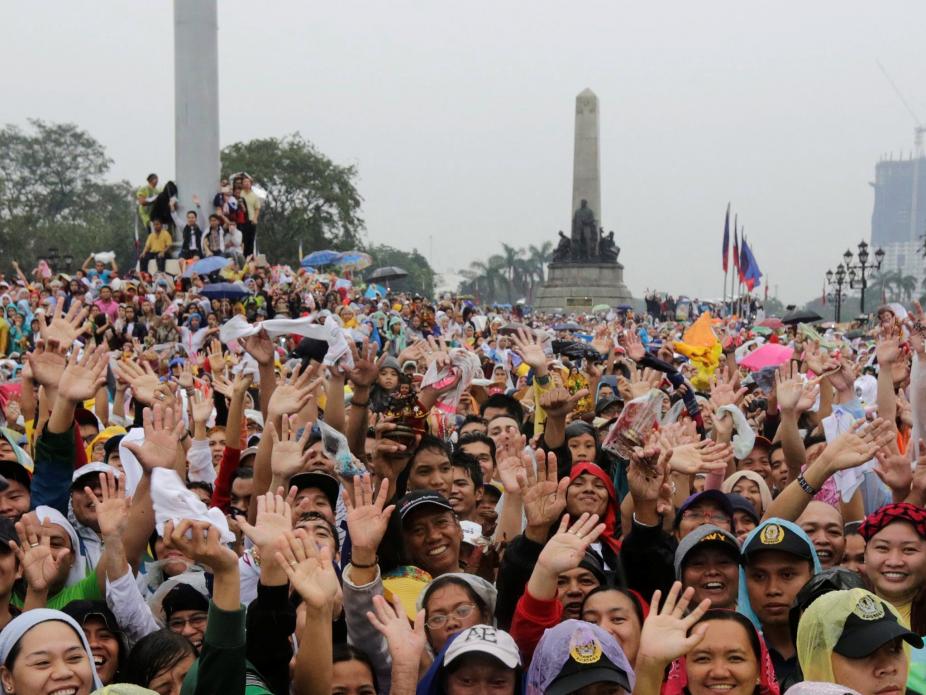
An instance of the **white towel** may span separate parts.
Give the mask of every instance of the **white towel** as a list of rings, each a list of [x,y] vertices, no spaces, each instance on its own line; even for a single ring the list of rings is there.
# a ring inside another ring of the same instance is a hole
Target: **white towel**
[[[223,543],[229,544],[235,542],[235,536],[229,529],[225,515],[217,507],[207,508],[197,495],[187,488],[174,469],[156,468],[152,471],[151,490],[152,503],[155,513],[157,533],[163,537],[165,524],[168,520],[177,525],[184,519],[206,521],[218,529]]]
[[[834,405],[832,414],[823,419],[824,434],[828,443],[832,442],[840,435],[850,430],[853,424],[864,416],[864,411],[857,400],[846,404]],[[868,471],[873,470],[877,463],[876,459],[872,459],[867,462],[853,468],[837,471],[833,477],[837,489],[843,502],[848,503],[864,480],[864,474]]]
[[[719,407],[714,415],[715,419],[728,412],[732,417],[736,434],[732,438],[732,443],[734,455],[737,459],[742,459],[749,455],[755,444],[756,434],[749,424],[745,416],[737,406],[733,405],[727,405]]]
[[[329,347],[324,359],[324,364],[331,366],[341,361],[346,369],[353,369],[352,355],[343,330],[335,319],[329,315],[325,320],[324,325],[316,324],[312,316],[295,319],[271,319],[253,324],[249,324],[244,316],[238,314],[224,324],[220,330],[221,341],[226,344],[233,340],[239,340],[265,330],[271,338],[282,335],[295,334],[327,342]]]

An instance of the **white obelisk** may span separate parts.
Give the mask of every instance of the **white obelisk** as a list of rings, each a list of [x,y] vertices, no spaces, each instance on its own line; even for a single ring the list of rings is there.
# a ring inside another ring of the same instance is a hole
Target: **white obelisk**
[[[203,217],[212,212],[212,199],[218,190],[220,171],[217,0],[174,0],[175,121],[175,182],[179,189],[179,212],[194,210],[193,195],[198,195],[201,202]],[[208,220],[202,218],[199,223],[205,228]],[[166,181],[163,177],[159,184],[163,186]]]
[[[580,206],[581,199],[586,199],[600,225],[602,219],[599,154],[599,107],[597,95],[591,89],[587,88],[576,96],[573,188],[572,203],[569,219]]]

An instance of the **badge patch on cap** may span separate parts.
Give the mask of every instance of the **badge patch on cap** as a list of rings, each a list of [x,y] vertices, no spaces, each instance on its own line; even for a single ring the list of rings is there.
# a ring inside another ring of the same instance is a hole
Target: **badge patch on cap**
[[[760,541],[763,545],[777,545],[783,541],[785,534],[781,526],[774,524],[767,524],[762,530],[759,537]]]
[[[602,658],[602,649],[598,640],[592,632],[584,628],[580,628],[574,631],[570,639],[570,647],[569,651],[570,657],[576,662],[584,665],[597,663]]]
[[[853,612],[856,616],[864,620],[869,621],[879,620],[884,617],[885,613],[884,607],[881,603],[870,596],[864,596],[858,602]]]

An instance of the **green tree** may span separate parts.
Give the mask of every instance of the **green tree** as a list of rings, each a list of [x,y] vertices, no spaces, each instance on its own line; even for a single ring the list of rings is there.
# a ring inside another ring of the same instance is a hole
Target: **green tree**
[[[300,239],[306,250],[329,248],[346,250],[360,247],[364,224],[360,215],[361,197],[355,186],[357,167],[337,165],[297,132],[282,138],[266,138],[235,143],[224,148],[221,153],[222,169],[228,175],[245,170],[268,194],[261,211],[258,230],[258,248],[275,261],[292,261],[296,256]]]
[[[133,259],[133,213],[132,189],[127,181],[107,182],[104,178],[112,164],[103,146],[88,133],[72,124],[58,124],[31,119],[29,131],[10,125],[0,130],[0,259],[18,260],[26,271],[52,247],[58,248],[59,256],[72,255],[77,266],[89,252],[114,250],[122,264],[130,264]]]
[[[391,289],[418,293],[425,297],[433,297],[435,273],[424,256],[414,249],[409,253],[387,245],[373,245],[366,250],[375,261],[370,270],[385,266],[396,266],[408,272],[408,276],[401,280],[389,282]]]

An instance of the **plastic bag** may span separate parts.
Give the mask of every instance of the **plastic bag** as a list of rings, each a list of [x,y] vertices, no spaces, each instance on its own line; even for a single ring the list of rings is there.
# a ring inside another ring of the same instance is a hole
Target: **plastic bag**
[[[353,477],[367,472],[366,468],[352,455],[347,439],[342,433],[328,425],[323,420],[318,420],[317,424],[322,436],[322,444],[325,451],[335,461],[337,474],[342,477]]]
[[[602,448],[625,459],[629,459],[635,448],[644,446],[649,435],[656,429],[662,413],[662,407],[665,394],[661,391],[653,389],[646,394],[626,403],[620,415],[610,429],[603,443]]]

